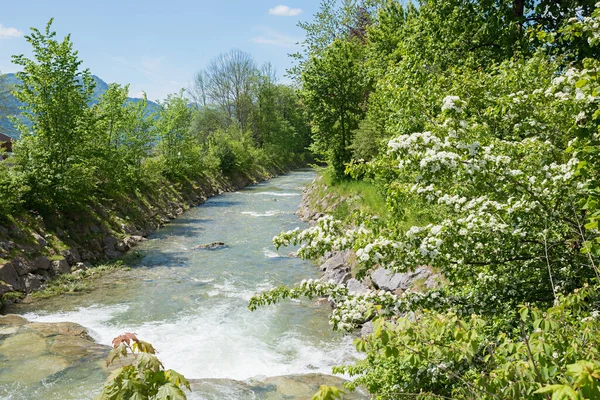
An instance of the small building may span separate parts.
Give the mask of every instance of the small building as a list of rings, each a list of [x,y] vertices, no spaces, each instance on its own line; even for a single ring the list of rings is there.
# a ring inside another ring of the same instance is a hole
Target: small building
[[[6,153],[12,153],[12,138],[8,136],[1,133],[0,134],[0,148],[5,150]]]

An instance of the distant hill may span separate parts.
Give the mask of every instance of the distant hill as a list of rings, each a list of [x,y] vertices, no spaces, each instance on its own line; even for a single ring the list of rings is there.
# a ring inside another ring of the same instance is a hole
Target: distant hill
[[[11,94],[7,94],[6,96],[0,96],[0,132],[13,138],[18,139],[20,134],[9,120],[7,116],[15,116],[19,115],[19,107],[23,104]],[[92,103],[96,103],[102,94],[108,90],[108,84],[97,76],[93,75],[92,76],[96,84],[92,98]],[[20,83],[20,80],[12,73],[2,75],[3,85],[10,87]],[[148,100],[148,108],[150,112],[158,111],[159,107],[157,103]],[[139,98],[129,98],[129,101],[136,103],[143,100]]]

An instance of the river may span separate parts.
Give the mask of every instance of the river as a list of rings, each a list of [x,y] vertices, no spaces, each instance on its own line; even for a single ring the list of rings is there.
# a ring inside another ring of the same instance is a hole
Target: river
[[[327,321],[329,305],[319,306],[309,301],[284,303],[250,312],[246,305],[253,294],[283,284],[292,284],[306,278],[316,278],[319,272],[312,263],[288,256],[289,248],[276,251],[270,240],[280,231],[305,226],[294,213],[300,203],[302,187],[315,177],[314,171],[300,170],[247,188],[237,192],[219,195],[194,208],[155,233],[133,250],[131,270],[112,274],[98,283],[100,288],[85,294],[60,296],[17,309],[27,319],[39,322],[75,322],[85,326],[99,343],[109,345],[114,337],[126,331],[135,332],[140,338],[153,344],[166,368],[172,368],[190,378],[229,378],[242,380],[259,375],[270,376],[318,372],[330,374],[332,366],[354,358],[351,339],[331,331]],[[19,381],[19,376],[10,384],[0,385],[0,394],[12,399],[92,399],[102,386],[105,376],[97,367],[83,363],[39,383],[27,384]],[[196,246],[217,241],[224,242],[228,247],[218,250],[196,250]],[[192,394],[191,399],[203,397]]]

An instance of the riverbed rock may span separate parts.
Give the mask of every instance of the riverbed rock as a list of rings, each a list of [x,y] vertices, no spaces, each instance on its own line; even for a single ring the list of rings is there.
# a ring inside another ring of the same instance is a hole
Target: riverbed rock
[[[19,326],[24,325],[29,323],[30,322],[26,319],[18,315],[14,314],[9,314],[5,315],[0,315],[0,326]]]
[[[334,252],[319,268],[324,272],[320,279],[323,282],[333,282],[336,284],[340,284],[348,282],[352,278],[351,273],[351,264],[349,260],[351,257],[350,251]]]
[[[26,291],[29,292],[39,289],[46,280],[44,276],[39,274],[34,274],[30,273],[24,276],[23,275],[23,280]]]
[[[212,243],[199,245],[194,247],[193,249],[196,250],[216,250],[225,248],[229,247],[223,242],[218,241]]]
[[[27,323],[26,329],[33,331],[44,337],[63,336],[70,336],[84,339],[88,341],[93,341],[86,328],[78,324],[70,322],[49,323],[37,322]]]
[[[0,384],[11,383],[17,379],[20,385],[35,384],[71,367],[76,364],[86,362],[97,363],[99,369],[104,369],[104,361],[111,347],[98,344],[89,335],[87,329],[77,324],[68,322],[52,323],[30,322],[18,315],[0,316],[0,376]]]
[[[190,380],[193,392],[202,399],[211,400],[220,400],[224,398],[230,398],[238,400],[247,400],[251,399],[262,400],[301,399],[309,400],[318,390],[321,385],[335,386],[343,389],[344,379],[329,375],[315,373],[269,377],[256,377],[243,381],[239,381],[228,379],[208,379]],[[363,392],[359,390],[344,395],[344,399],[355,400],[370,398]]]

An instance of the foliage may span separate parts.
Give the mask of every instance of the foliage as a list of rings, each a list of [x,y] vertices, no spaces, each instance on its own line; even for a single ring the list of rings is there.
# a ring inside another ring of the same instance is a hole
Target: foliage
[[[302,97],[311,118],[314,142],[313,148],[317,151],[327,155],[329,163],[334,168],[336,180],[343,178],[345,168],[344,164],[350,161],[351,153],[348,148],[352,139],[352,131],[358,127],[358,123],[364,114],[363,104],[367,85],[366,78],[359,62],[361,55],[361,44],[356,40],[349,41],[336,39],[324,51],[321,55],[312,57],[307,63],[302,75],[303,84]]]
[[[156,351],[151,344],[138,339],[135,334],[127,332],[113,339],[113,348],[107,357],[107,366],[114,365],[121,365],[111,373],[103,390],[95,399],[100,400],[138,399],[159,400],[183,400],[187,398],[183,388],[190,389],[190,385],[184,376],[171,369],[165,370],[163,365],[156,356]]]
[[[32,45],[35,59],[30,59],[22,55],[13,57],[13,62],[24,69],[16,75],[22,80],[15,93],[16,98],[26,104],[23,115],[32,122],[31,129],[16,119],[14,121],[22,135],[14,147],[16,162],[22,170],[28,185],[33,188],[26,199],[28,203],[39,207],[68,206],[82,203],[95,190],[94,167],[88,156],[91,139],[90,125],[92,120],[88,105],[94,86],[89,70],[79,71],[81,63],[68,35],[61,43],[55,39],[56,33],[51,30],[51,19],[43,32],[33,28],[31,34],[24,38]]]
[[[326,65],[310,70],[312,60],[325,60],[327,53],[339,51],[340,41],[349,46],[359,43],[356,69],[366,77],[368,96],[353,98],[352,105],[361,110],[350,146],[360,150],[343,162],[346,174],[374,185],[385,195],[387,217],[379,219],[363,209],[342,221],[328,215],[307,229],[284,232],[273,239],[276,246],[300,245],[299,256],[315,260],[327,253],[350,249],[356,252],[355,278],[367,278],[377,267],[401,274],[423,265],[440,272],[447,284],[424,292],[408,291],[398,296],[381,290],[352,295],[345,286],[307,280],[292,288],[279,288],[254,296],[249,305],[253,308],[288,298],[323,296],[336,305],[329,321],[335,330],[350,331],[371,320],[376,331],[355,343],[366,358],[334,370],[357,377],[348,387],[364,386],[378,398],[503,398],[599,398],[598,322],[599,202],[599,94],[597,57],[585,58],[598,52],[600,10],[586,2],[471,1],[435,0],[404,6],[397,1],[385,1],[371,13],[364,41],[342,34],[310,53],[302,69],[302,91],[312,90],[314,98],[305,102],[315,133],[334,135],[335,122],[319,132],[322,122],[315,118],[333,96],[331,91],[317,92],[310,83],[322,81]],[[368,146],[368,137],[380,137],[388,145],[373,156]],[[329,165],[339,171],[340,165],[330,156]],[[357,94],[364,81],[351,82]]]

